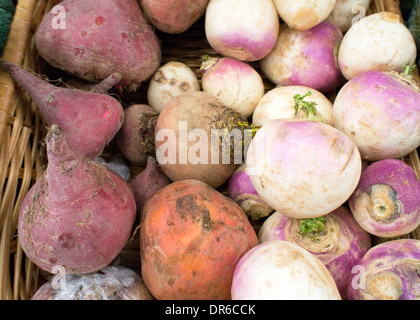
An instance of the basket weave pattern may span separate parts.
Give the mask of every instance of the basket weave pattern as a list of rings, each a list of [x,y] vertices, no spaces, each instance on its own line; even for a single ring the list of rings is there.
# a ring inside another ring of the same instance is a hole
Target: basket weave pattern
[[[24,92],[17,86],[5,72],[0,71],[0,300],[29,300],[40,285],[40,271],[25,255],[19,243],[16,232],[18,216],[21,204],[30,187],[41,175],[45,164],[45,154],[43,142],[46,132],[46,126],[37,108]],[[37,54],[33,36],[44,14],[61,1],[19,0],[6,47],[3,54],[4,59],[21,65],[25,68],[54,79],[55,73]],[[187,31],[178,35],[169,35],[156,31],[162,44],[162,64],[174,60],[183,62],[194,70],[200,82],[201,80],[201,56],[205,54],[217,54],[207,43],[203,30],[203,18]],[[388,11],[400,14],[399,1],[391,0],[374,0],[368,13]],[[136,93],[127,95],[125,103],[147,103],[146,96],[147,84],[143,84]],[[414,169],[418,177],[420,177],[420,164],[418,151],[414,151],[403,160]],[[257,63],[251,65],[262,75],[267,91],[275,86],[261,74]],[[420,227],[413,232],[401,238],[420,239]],[[373,244],[393,239],[374,238]],[[132,168],[133,177],[143,168]],[[139,248],[134,245],[134,252]]]

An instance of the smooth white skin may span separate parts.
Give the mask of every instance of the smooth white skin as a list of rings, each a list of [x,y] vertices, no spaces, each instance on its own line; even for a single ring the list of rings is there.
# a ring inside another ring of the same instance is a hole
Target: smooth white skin
[[[241,61],[254,61],[263,58],[259,57],[250,59],[242,52],[241,48],[230,48],[221,46],[219,42],[220,35],[230,34],[233,40],[235,34],[245,35],[253,41],[264,43],[264,37],[268,34],[274,34],[277,39],[280,20],[272,0],[210,0],[207,7],[205,17],[205,33],[208,41],[214,49],[221,55],[237,59]],[[267,55],[271,49],[266,52]],[[271,48],[275,45],[273,43]]]
[[[339,51],[338,59],[340,68],[345,78],[349,80],[361,73],[367,71],[394,71],[401,72],[403,67],[408,61],[411,65],[415,63],[417,54],[417,50],[414,38],[408,28],[400,22],[399,15],[387,12],[382,12],[367,16],[356,23],[345,33]]]
[[[257,192],[265,203],[274,209],[291,218],[313,218],[323,216],[336,209],[347,201],[356,188],[360,179],[362,163],[359,151],[351,139],[330,125],[315,121],[289,120],[272,120],[260,128],[250,144],[247,154],[246,161],[251,180]],[[306,124],[298,125],[292,123],[301,121]]]
[[[325,21],[333,24],[340,28],[341,32],[345,32],[356,22],[367,15],[367,10],[372,0],[338,0],[332,11]]]
[[[244,255],[237,266],[233,277],[232,292],[232,300],[341,300],[337,287],[330,273],[319,259],[304,249],[291,242],[283,241],[270,241],[259,245],[250,250]]]
[[[332,11],[335,5],[337,0],[273,0],[279,15],[291,28],[302,31],[310,29],[326,19]]]
[[[242,61],[243,66],[235,70],[235,66],[231,65],[222,75],[221,72],[213,73],[210,71],[203,76],[202,83],[203,91],[207,92],[218,98],[222,102],[229,107],[237,111],[247,118],[252,115],[258,103],[265,94],[265,90],[263,80],[256,70]],[[241,72],[241,69],[247,69],[245,73]]]
[[[253,125],[258,126],[262,126],[271,120],[278,119],[293,119],[294,117],[295,109],[294,111],[295,102],[293,98],[296,94],[304,95],[309,91],[311,91],[312,95],[304,99],[304,101],[312,101],[316,103],[317,112],[324,117],[328,124],[332,124],[333,116],[333,106],[330,100],[320,92],[314,89],[304,86],[279,86],[269,91],[261,98],[254,111],[252,121]]]
[[[175,97],[186,92],[193,91],[200,91],[200,86],[197,77],[190,67],[180,62],[174,61],[170,61],[159,68],[150,80],[147,95],[148,105],[153,108],[156,112],[160,113],[168,102]]]

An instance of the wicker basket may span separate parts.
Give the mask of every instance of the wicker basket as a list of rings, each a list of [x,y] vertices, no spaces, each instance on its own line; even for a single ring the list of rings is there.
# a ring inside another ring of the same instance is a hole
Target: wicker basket
[[[43,168],[46,164],[42,141],[46,133],[46,126],[39,112],[34,104],[22,90],[18,88],[6,73],[0,71],[0,300],[27,300],[31,297],[43,281],[43,273],[26,257],[19,243],[16,232],[18,215],[22,201],[32,184],[41,176]],[[33,39],[33,35],[44,14],[61,1],[19,0],[6,47],[3,56],[6,60],[19,64],[39,74],[44,74],[50,79],[58,79],[62,76],[61,72],[50,67],[38,56]],[[185,63],[195,71],[199,81],[201,77],[201,55],[206,54],[216,54],[205,39],[203,17],[187,31],[178,35],[169,35],[156,31],[162,43],[163,63],[174,60]],[[122,252],[122,258],[126,265],[133,268],[140,263],[138,242],[135,237]],[[375,0],[367,13],[389,11],[400,14],[399,1],[386,0],[380,1]],[[146,96],[147,84],[144,84],[136,93],[123,96],[123,103],[147,103]],[[414,151],[403,160],[411,166],[420,178],[420,163],[417,151]],[[275,86],[261,74],[257,63],[251,65],[262,75],[267,91]],[[401,238],[409,238],[420,239],[420,228],[415,231]],[[132,178],[143,169],[132,167]],[[374,238],[373,243],[379,243],[393,239]],[[105,151],[112,153],[112,148]]]

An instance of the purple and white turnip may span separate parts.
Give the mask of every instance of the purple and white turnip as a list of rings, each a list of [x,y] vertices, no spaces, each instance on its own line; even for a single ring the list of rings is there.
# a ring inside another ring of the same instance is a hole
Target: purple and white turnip
[[[420,259],[420,241],[415,239],[400,239],[386,242],[377,245],[371,248],[363,257],[359,262],[358,267],[354,271],[348,286],[348,300],[418,300],[420,297],[420,279],[419,275]]]
[[[320,260],[303,248],[291,242],[278,241],[268,241],[260,244],[247,251],[244,256],[240,259],[235,269],[232,282],[231,292],[233,300],[342,300],[333,278],[331,274]]]
[[[420,89],[418,83],[410,78],[411,76],[394,72],[367,71],[358,75],[346,83],[339,92],[334,102],[333,109],[333,125],[352,139],[357,146],[364,160],[375,161],[390,158],[402,158],[420,146]]]
[[[358,149],[348,136],[331,126],[320,121],[308,120],[285,120],[279,119],[268,122],[259,129],[249,146],[246,159],[251,180],[260,197],[276,211],[293,218],[315,218],[325,215],[343,205],[355,190],[360,179],[362,163]]]
[[[258,72],[247,63],[235,59],[224,57],[211,57],[206,55],[202,57],[203,61],[201,67],[203,75],[202,80],[203,91],[207,92],[218,98],[222,102],[229,107],[239,112],[246,118],[252,115],[258,103],[265,93],[265,88],[262,78]]]
[[[210,0],[207,7],[205,15],[205,32],[208,42],[215,51],[221,55],[242,61],[250,62],[259,60],[266,56],[273,48],[278,37],[279,25],[279,17],[272,0]]]
[[[354,217],[360,226],[369,233],[379,237],[387,238],[405,235],[415,230],[420,224],[420,183],[415,172],[409,165],[398,159],[384,159],[371,164],[362,172],[359,184],[355,191],[349,199],[349,205]]]
[[[337,63],[338,55],[338,51],[343,35],[339,28],[331,23],[322,22],[312,28],[304,31],[289,28],[286,24],[282,24],[279,31],[279,36],[274,47],[267,56],[260,61],[261,69],[270,81],[277,85],[287,86],[294,85],[306,86],[322,92],[330,92],[343,82],[343,77]]]
[[[338,61],[340,69],[345,78],[349,80],[364,72],[371,71],[378,71],[385,72],[392,71],[401,72],[403,67],[407,62],[411,65],[415,63],[417,54],[417,49],[415,41],[410,31],[400,20],[400,15],[389,12],[382,12],[369,15],[363,18],[351,26],[344,36],[339,50]]]
[[[346,300],[348,284],[351,274],[353,268],[371,247],[371,242],[370,235],[360,227],[353,217],[349,209],[343,206],[322,217],[311,219],[296,219],[290,218],[278,212],[273,213],[262,225],[258,235],[260,243],[277,240],[293,242],[313,254],[322,261],[333,277],[340,292],[342,298]]]

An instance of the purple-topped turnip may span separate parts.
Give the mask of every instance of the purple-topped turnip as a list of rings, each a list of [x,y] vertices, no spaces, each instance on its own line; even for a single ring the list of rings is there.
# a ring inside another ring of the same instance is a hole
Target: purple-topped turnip
[[[420,300],[420,279],[419,275],[420,261],[420,241],[413,239],[401,239],[382,243],[371,248],[359,262],[357,271],[356,268],[350,280],[348,290],[348,300]]]
[[[260,244],[249,250],[239,261],[234,271],[231,289],[232,300],[342,300],[333,278],[328,270],[320,260],[303,248],[291,242],[283,241],[269,241]]]
[[[207,7],[205,17],[205,33],[208,41],[212,48],[222,56],[228,57],[247,62],[260,60],[268,54],[274,46],[278,36],[279,26],[279,17],[272,0],[210,0]]]
[[[335,128],[320,121],[308,120],[279,120],[272,120],[260,128],[251,142],[247,154],[246,161],[251,179],[254,186],[261,198],[276,211],[293,218],[315,218],[325,215],[341,206],[350,196],[356,188],[360,178],[361,170],[361,158],[357,148],[350,138]]]
[[[277,85],[281,85],[285,86],[296,85],[306,86],[322,92],[328,92],[336,88],[344,79],[338,66],[337,58],[339,46],[343,37],[341,30],[336,26],[330,23],[323,22],[308,30],[302,31],[289,28],[285,23],[280,27],[279,36],[275,45],[268,55],[260,61],[261,69],[268,79]]]
[[[259,232],[258,237],[260,243],[276,240],[293,242],[313,254],[323,262],[333,277],[343,299],[346,299],[348,283],[351,274],[351,270],[371,247],[371,242],[370,235],[360,227],[354,219],[349,209],[343,206],[322,217],[311,219],[296,219],[290,218],[278,212],[273,213],[263,224]]]
[[[251,116],[258,103],[265,93],[265,88],[262,78],[258,72],[247,63],[235,59],[224,57],[211,57],[206,55],[202,57],[202,64],[201,69],[203,74],[202,81],[203,91],[210,93],[216,97],[227,106],[239,112],[245,117]]]
[[[257,220],[264,217],[268,216],[274,210],[262,200],[255,189],[253,185],[249,175],[246,170],[246,164],[244,163],[238,167],[229,180],[228,187],[228,196],[241,206],[241,207],[247,215],[249,217],[253,220]]]
[[[404,24],[400,22],[400,15],[389,12],[381,12],[366,16],[351,26],[344,36],[339,51],[338,59],[340,69],[345,78],[349,80],[364,72],[371,71],[379,71],[383,72],[392,71],[401,72],[404,64],[408,62],[412,65],[416,61],[417,49],[414,39],[410,31]]]
[[[359,184],[355,191],[349,199],[349,204],[352,212],[356,220],[363,229],[376,236],[386,238],[399,236],[407,234],[416,229],[420,224],[420,183],[416,174],[410,166],[402,161],[397,159],[385,159],[373,163],[363,170]]]
[[[285,21],[290,28],[303,31],[311,28],[317,25],[326,19],[332,11],[337,1],[338,0],[298,0],[300,1],[292,0],[273,0],[279,15]]]
[[[274,119],[292,119],[296,118],[301,119],[319,120],[332,125],[333,117],[333,104],[321,92],[305,86],[279,86],[270,90],[261,98],[254,111],[252,118],[252,124],[259,127]],[[302,106],[307,107],[310,105],[316,108],[316,113],[313,112],[310,114],[302,110]]]
[[[334,102],[333,109],[333,123],[335,127],[350,137],[356,144],[364,160],[375,161],[390,158],[399,158],[404,157],[420,145],[420,89],[418,83],[411,79],[408,65],[407,70],[402,74],[391,72],[368,71],[361,74],[347,82],[339,92]]]

